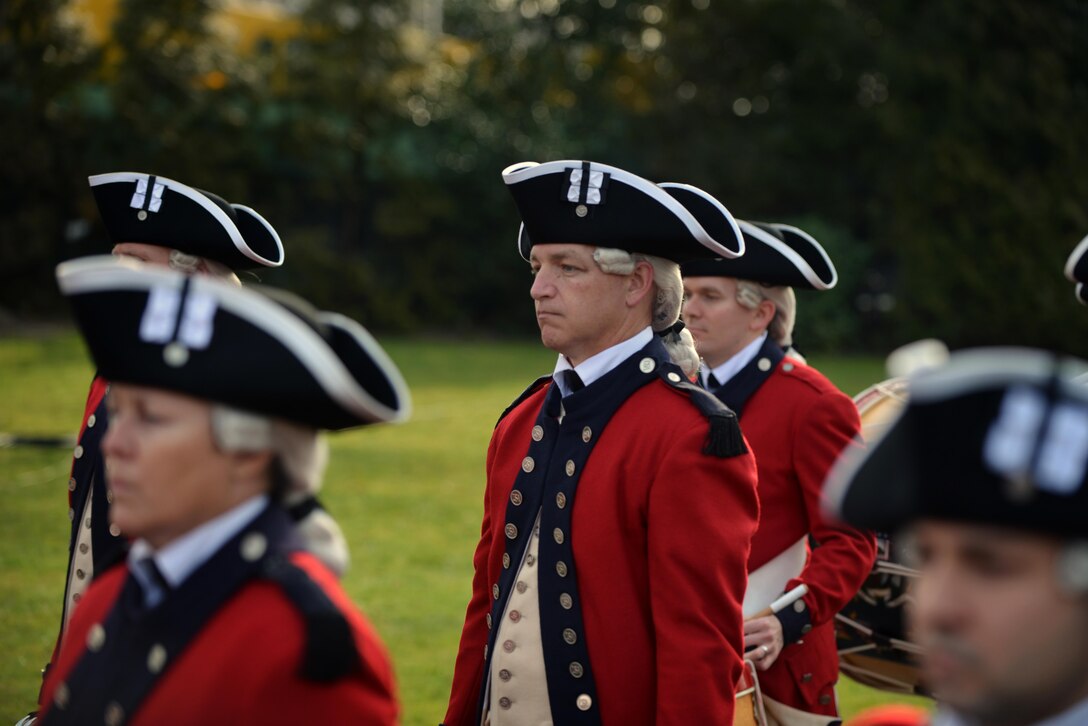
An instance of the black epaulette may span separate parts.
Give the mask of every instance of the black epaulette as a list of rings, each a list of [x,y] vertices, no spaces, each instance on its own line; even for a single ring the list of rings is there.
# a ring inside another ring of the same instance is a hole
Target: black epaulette
[[[735,412],[709,392],[687,380],[676,365],[662,365],[658,367],[659,377],[674,390],[688,397],[692,403],[709,422],[709,431],[701,453],[722,458],[728,458],[746,454],[747,450]]]
[[[496,422],[495,427],[514,409],[530,396],[547,383],[552,380],[552,375],[547,375],[539,378],[535,381],[518,396],[502,413]]]
[[[263,576],[278,584],[287,597],[302,615],[306,629],[303,657],[298,674],[311,682],[330,683],[361,669],[361,660],[352,630],[346,618],[318,585],[301,569],[283,555],[270,555],[263,563]]]

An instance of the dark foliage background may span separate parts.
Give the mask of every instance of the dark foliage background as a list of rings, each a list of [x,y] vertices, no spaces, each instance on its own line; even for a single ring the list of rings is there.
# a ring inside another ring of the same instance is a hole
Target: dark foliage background
[[[917,337],[938,336],[953,346],[1000,343],[1043,345],[1088,355],[1087,315],[1061,274],[1066,255],[1088,231],[1088,7],[1078,0],[979,0],[870,3],[859,0],[445,0],[314,1],[293,4],[277,35],[243,47],[216,29],[221,8],[209,0],[121,0],[107,40],[91,42],[65,0],[9,0],[0,7],[0,311],[19,318],[64,315],[52,281],[52,265],[67,257],[107,248],[85,181],[88,174],[122,170],[149,171],[203,188],[260,210],[280,232],[288,252],[285,267],[261,276],[382,331],[461,334],[523,334],[533,332],[526,268],[514,250],[517,219],[498,173],[516,161],[587,158],[618,165],[659,181],[689,181],[716,194],[738,217],[796,223],[820,239],[839,265],[840,287],[827,294],[802,294],[797,337],[805,351],[882,351]],[[423,29],[418,17],[441,9],[442,33]]]

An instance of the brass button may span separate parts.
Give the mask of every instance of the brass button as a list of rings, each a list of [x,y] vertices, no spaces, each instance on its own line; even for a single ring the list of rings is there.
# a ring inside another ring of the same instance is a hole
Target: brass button
[[[121,532],[120,528],[116,523],[111,523],[109,530],[111,536],[116,537],[120,536]]]
[[[509,569],[511,563],[511,559],[509,553],[504,553],[502,558],[503,568],[505,569]]]
[[[240,550],[242,558],[250,562],[254,562],[261,558],[267,549],[268,542],[266,537],[262,534],[258,532],[251,532],[242,539],[240,546]]]
[[[88,650],[93,652],[97,652],[102,648],[106,641],[106,632],[104,628],[100,623],[95,623],[88,632],[86,641]]]
[[[519,593],[525,593],[528,588],[527,582],[520,581],[516,584],[516,588]]]
[[[556,502],[557,506],[561,509],[565,508],[567,501],[567,497],[563,492],[559,492],[556,496]]]
[[[510,499],[513,505],[518,506],[522,504],[523,500],[523,496],[521,492],[517,489],[513,489],[510,495]]]
[[[505,682],[510,680],[512,675],[508,669],[501,669],[499,672],[499,676],[501,680]]]
[[[592,436],[592,430],[589,426],[585,426],[582,431],[582,438],[583,442],[587,443],[591,440]]]
[[[570,663],[569,667],[569,671],[571,675],[575,678],[581,678],[584,674],[584,668],[579,662],[575,661]]]
[[[494,599],[498,600],[500,593],[499,586],[498,584],[494,584],[492,588],[492,592]]]
[[[146,211],[141,209],[137,213],[137,219],[140,221],[144,221],[147,219],[148,215]]]
[[[519,622],[521,618],[521,613],[517,610],[511,610],[509,614],[510,620],[515,623]]]
[[[771,367],[771,362],[768,358],[764,357],[757,362],[757,366],[759,370],[764,372],[768,371]]]
[[[511,523],[506,524],[504,529],[506,537],[512,540],[517,538],[518,534],[518,530],[515,524]]]
[[[535,463],[534,459],[530,456],[526,456],[522,462],[522,468],[524,472],[529,473],[533,471],[535,467]]]
[[[54,692],[53,702],[59,709],[63,710],[68,706],[70,695],[69,688],[65,682],[60,682]]]
[[[801,613],[805,611],[806,607],[805,603],[801,600],[796,600],[793,605],[793,609],[798,613]]]
[[[576,469],[575,464],[572,460],[567,460],[565,467],[566,476],[570,477],[574,475]]]
[[[575,631],[570,628],[566,628],[563,632],[563,637],[564,641],[569,645],[574,645],[577,641],[577,635]]]
[[[508,653],[513,652],[517,647],[515,642],[508,639],[503,642],[503,650]]]
[[[680,375],[675,372],[669,372],[667,375],[668,380],[674,383],[678,383],[682,380]]]
[[[79,549],[80,553],[85,554],[89,551],[89,546],[88,544],[84,542],[79,545]]]
[[[492,615],[490,612],[486,614],[486,622],[488,629],[492,629],[493,621]]]
[[[96,418],[95,414],[91,414],[88,418],[86,424],[87,428],[93,428],[96,423]]]
[[[531,434],[533,440],[538,442],[542,440],[544,435],[544,431],[542,427],[538,424],[533,427]]]
[[[69,491],[73,491],[76,489],[77,483],[76,479],[74,477],[69,479],[68,487]]]
[[[554,539],[557,544],[563,544],[565,538],[562,529],[556,527],[553,531],[553,535]]]
[[[588,711],[592,706],[592,698],[587,694],[582,694],[577,697],[576,702],[577,708],[582,711]]]
[[[504,696],[499,699],[499,704],[502,709],[508,709],[511,707],[512,703],[510,698]]]
[[[536,558],[533,554],[528,554],[525,561],[527,566],[532,566],[535,564]]]
[[[558,561],[556,564],[556,571],[560,577],[566,577],[568,573],[568,569],[566,564],[562,561]]]
[[[170,366],[176,368],[183,366],[189,360],[189,349],[184,345],[174,340],[163,349],[163,360]]]
[[[104,715],[104,721],[107,726],[120,726],[124,721],[125,715],[121,706],[115,700],[107,705]]]
[[[81,445],[77,445],[74,450],[73,454],[75,459],[81,459],[84,453],[84,447]]]
[[[560,596],[560,603],[563,608],[568,610],[572,608],[573,602],[571,595],[567,593],[562,593]]]
[[[149,671],[156,674],[162,671],[167,659],[167,653],[165,647],[160,644],[153,645],[148,654],[147,665]]]
[[[650,373],[654,371],[656,367],[656,363],[653,358],[646,357],[641,360],[639,364],[639,368],[641,372],[646,373]]]
[[[575,209],[576,215],[580,218],[586,217],[588,213],[588,209],[586,205],[582,204],[578,204]]]
[[[75,574],[77,578],[81,580],[85,578],[86,574],[83,569],[77,569]]]
[[[106,498],[108,503],[112,504],[113,503],[114,495],[112,491],[112,489],[107,489],[106,494]]]
[[[92,524],[90,515],[84,519],[84,524],[85,528],[90,529]]]

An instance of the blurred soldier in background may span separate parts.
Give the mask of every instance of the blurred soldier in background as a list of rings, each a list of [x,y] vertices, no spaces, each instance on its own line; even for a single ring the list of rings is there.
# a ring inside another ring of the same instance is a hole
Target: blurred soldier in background
[[[834,689],[839,672],[833,620],[869,574],[875,558],[875,541],[871,534],[825,521],[819,508],[823,482],[840,453],[854,442],[860,431],[859,415],[851,399],[791,351],[796,303],[793,287],[824,290],[836,285],[837,271],[821,246],[804,232],[789,226],[741,222],[746,253],[740,258],[694,260],[683,265],[685,297],[683,316],[703,360],[700,382],[739,415],[742,429],[755,454],[759,471],[760,525],[753,540],[745,605],[745,647],[760,673],[759,680],[767,709],[786,707],[829,717],[838,715]],[[772,614],[763,612],[773,601],[803,585],[808,593]]]
[[[941,706],[932,723],[936,726],[1083,726],[1088,720],[1088,388],[1074,380],[1088,365],[1040,351],[1012,349],[983,349],[954,354],[946,366],[916,375],[910,382],[910,399],[903,413],[865,455],[846,458],[833,472],[826,489],[831,512],[855,526],[903,533],[909,538],[919,572],[909,614],[916,639],[925,649],[923,664],[927,683]],[[868,714],[857,721],[874,726],[904,722],[889,718],[882,721]]]

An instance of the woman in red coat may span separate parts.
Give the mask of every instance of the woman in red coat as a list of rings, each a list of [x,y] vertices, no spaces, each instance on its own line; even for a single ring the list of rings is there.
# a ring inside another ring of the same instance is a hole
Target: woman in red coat
[[[263,295],[217,280],[111,258],[89,258],[60,265],[57,277],[100,372],[112,382],[107,401],[111,422],[102,444],[111,499],[110,524],[133,542],[125,562],[96,577],[76,612],[44,688],[42,720],[46,724],[101,722],[108,724],[269,723],[395,723],[398,712],[389,660],[373,629],[351,604],[331,572],[300,546],[297,530],[281,502],[294,472],[315,465],[319,429],[340,429],[406,417],[408,392],[396,368],[366,331],[345,317],[309,311],[296,300]]]
[[[860,420],[852,401],[791,349],[795,306],[793,287],[828,290],[838,279],[830,259],[814,239],[793,227],[740,222],[747,250],[742,258],[695,261],[683,265],[685,296],[684,317],[705,363],[700,374],[703,384],[736,413],[757,460],[761,519],[752,543],[745,606],[745,645],[758,669],[763,694],[790,707],[831,717],[837,714],[834,687],[839,674],[833,624],[834,616],[853,596],[873,566],[876,544],[871,534],[825,521],[819,508],[823,482],[830,467],[859,434]],[[804,584],[808,592],[772,616],[761,613],[774,599]]]

